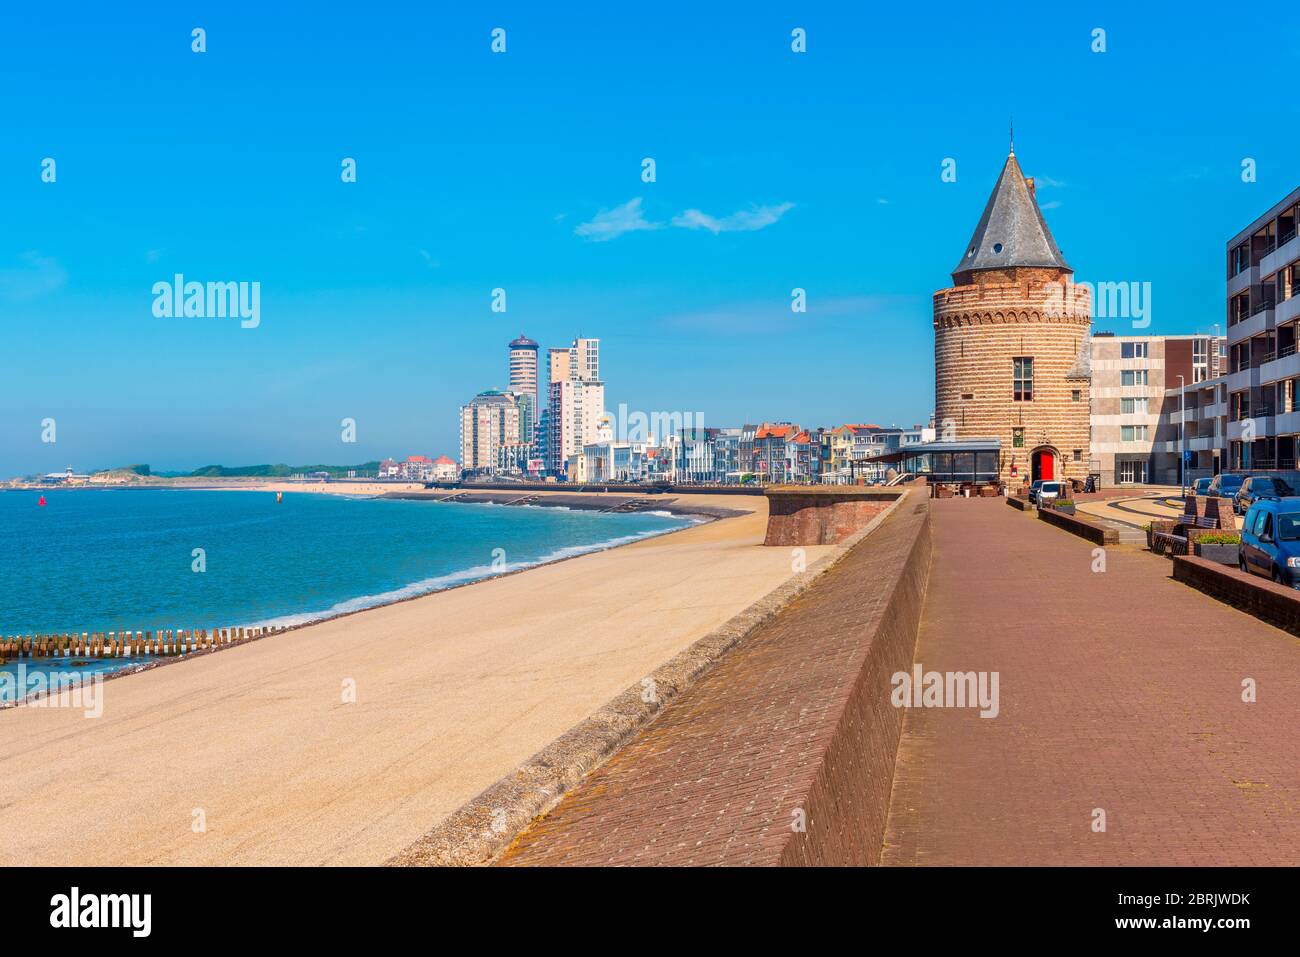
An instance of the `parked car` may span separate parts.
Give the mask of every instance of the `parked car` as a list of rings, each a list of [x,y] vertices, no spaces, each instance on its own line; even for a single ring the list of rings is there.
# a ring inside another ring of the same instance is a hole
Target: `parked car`
[[[1243,525],[1239,550],[1239,567],[1243,571],[1269,578],[1278,583],[1300,588],[1300,500],[1284,500],[1270,499],[1258,501],[1248,509]]]
[[[1212,480],[1210,477],[1203,477],[1195,480],[1192,489],[1194,495],[1201,496],[1207,495],[1211,486]]]
[[[1206,494],[1212,496],[1234,498],[1244,481],[1243,476],[1230,473],[1221,473],[1214,477]]]
[[[1234,497],[1234,512],[1241,514],[1257,501],[1270,500],[1278,500],[1295,494],[1292,488],[1283,479],[1267,476],[1251,476],[1246,478]]]
[[[1031,503],[1036,505],[1037,501],[1036,497],[1038,489],[1042,486],[1043,480],[1034,480],[1029,487],[1028,498]]]
[[[1040,481],[1035,483],[1036,488],[1031,487],[1030,497],[1034,504],[1039,507],[1060,497],[1062,493],[1063,483],[1056,481]]]

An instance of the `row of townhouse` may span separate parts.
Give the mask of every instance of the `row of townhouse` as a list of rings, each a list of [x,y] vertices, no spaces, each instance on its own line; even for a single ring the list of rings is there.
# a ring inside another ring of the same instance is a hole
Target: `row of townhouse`
[[[456,481],[460,476],[460,470],[456,462],[446,455],[441,455],[436,460],[423,455],[411,455],[401,462],[390,458],[381,460],[378,471],[378,478],[390,480],[429,482],[434,481],[445,482]]]

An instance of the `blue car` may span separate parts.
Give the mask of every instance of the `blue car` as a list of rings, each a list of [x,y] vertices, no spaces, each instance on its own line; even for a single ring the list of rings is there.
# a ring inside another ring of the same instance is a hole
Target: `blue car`
[[[1244,481],[1244,477],[1238,474],[1226,473],[1221,473],[1213,477],[1206,495],[1224,497],[1234,500],[1234,511],[1236,510],[1235,503],[1236,494],[1240,489]]]
[[[1243,521],[1239,551],[1239,567],[1243,571],[1262,576],[1289,587],[1300,588],[1300,499],[1259,500],[1249,508]]]
[[[1295,495],[1292,488],[1283,479],[1267,476],[1251,476],[1246,478],[1234,497],[1234,509],[1238,514],[1242,514],[1257,501],[1270,500],[1278,500]]]
[[[1195,480],[1192,491],[1196,496],[1204,496],[1208,494],[1212,483],[1212,479],[1208,477],[1203,477]]]

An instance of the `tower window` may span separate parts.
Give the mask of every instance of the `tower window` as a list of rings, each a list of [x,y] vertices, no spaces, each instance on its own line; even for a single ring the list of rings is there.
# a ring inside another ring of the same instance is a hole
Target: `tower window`
[[[998,243],[994,243],[993,250],[995,254],[1000,254],[1003,248],[1002,244]]]
[[[1013,401],[1033,401],[1033,357],[1015,357],[1013,361]]]

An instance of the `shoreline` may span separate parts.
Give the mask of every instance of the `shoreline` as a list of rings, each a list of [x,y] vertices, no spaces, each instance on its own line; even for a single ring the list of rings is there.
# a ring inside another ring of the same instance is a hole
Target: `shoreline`
[[[788,549],[763,547],[767,503],[754,497],[752,512],[727,520],[696,523],[674,532],[492,578],[281,632],[274,641],[255,640],[193,656],[205,663],[154,676],[155,665],[106,688],[104,715],[92,721],[67,708],[13,708],[5,717],[8,739],[23,744],[0,757],[0,825],[16,836],[0,853],[0,863],[57,864],[380,864],[402,851],[529,758],[699,640],[798,576]],[[83,798],[55,821],[41,814],[69,778],[84,782]],[[188,829],[188,809],[202,806],[214,827],[199,835]],[[807,565],[841,552],[838,546],[810,546]],[[158,809],[177,816],[183,826],[159,828]],[[157,735],[187,743],[182,749],[157,749]],[[71,829],[80,836],[73,846],[55,838]],[[340,680],[356,692],[340,702]]]
[[[96,673],[96,680],[104,682],[154,670],[161,667],[193,660],[299,630],[335,621],[497,579],[502,579],[558,564],[670,536],[725,518],[746,515],[746,511],[737,510],[730,515],[705,515],[691,512],[692,523],[675,528],[649,532],[624,540],[610,540],[613,544],[598,544],[577,553],[521,565],[498,572],[451,583],[425,591],[391,598],[361,607],[330,613],[329,608],[318,616],[302,621],[287,621],[295,615],[220,626],[236,628],[272,628],[276,630],[246,638],[241,642],[200,649],[182,655],[164,656],[134,664],[128,663],[113,671]],[[0,711],[17,708],[58,693],[48,691],[33,693],[13,701],[0,700]],[[3,662],[2,667],[26,661],[52,665],[63,664],[72,669],[72,660],[82,660],[82,656],[69,656],[65,659],[19,659]],[[673,513],[678,517],[688,517],[686,513]],[[357,596],[346,601],[355,601],[366,596]],[[92,661],[115,660],[97,658]],[[247,491],[265,491],[260,488]],[[541,507],[568,507],[558,505]]]

